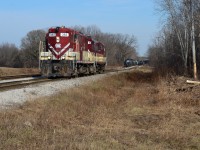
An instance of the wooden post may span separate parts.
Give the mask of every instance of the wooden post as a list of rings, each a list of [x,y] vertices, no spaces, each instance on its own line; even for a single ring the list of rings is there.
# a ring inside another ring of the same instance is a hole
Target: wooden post
[[[40,55],[42,47],[42,41],[40,41],[39,46],[39,70],[41,70],[40,63]]]
[[[193,0],[190,0],[191,8],[192,22],[192,44],[193,58],[193,69],[194,79],[197,80],[197,70],[196,59],[196,55],[195,40],[195,34],[194,19],[194,13],[193,6],[194,8],[192,1]]]
[[[200,82],[199,81],[195,81],[187,80],[186,83],[191,84],[200,84]]]

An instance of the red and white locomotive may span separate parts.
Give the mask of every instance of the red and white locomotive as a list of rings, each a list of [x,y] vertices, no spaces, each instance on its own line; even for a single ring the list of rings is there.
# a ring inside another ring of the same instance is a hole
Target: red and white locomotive
[[[69,28],[63,27],[57,27],[49,29],[46,35],[45,44],[40,43],[40,57],[40,64],[41,72],[43,76],[51,77],[64,76],[72,76],[82,74],[93,74],[98,72],[102,72],[105,70],[106,60],[106,55],[105,48],[103,44],[92,39],[91,36],[87,36],[75,30]]]

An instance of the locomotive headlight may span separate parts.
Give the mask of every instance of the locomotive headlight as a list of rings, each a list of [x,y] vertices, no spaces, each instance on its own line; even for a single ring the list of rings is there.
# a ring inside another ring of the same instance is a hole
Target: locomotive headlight
[[[64,54],[61,58],[63,61],[65,59],[65,55]]]
[[[48,57],[49,61],[51,58],[49,55]]]
[[[60,41],[60,37],[56,37],[56,42],[59,43]]]

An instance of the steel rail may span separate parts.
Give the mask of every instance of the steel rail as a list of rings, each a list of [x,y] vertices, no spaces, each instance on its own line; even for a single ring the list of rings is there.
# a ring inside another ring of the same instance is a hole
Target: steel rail
[[[0,80],[3,80],[16,79],[29,77],[38,77],[42,75],[40,74],[34,74],[30,75],[22,74],[23,75],[9,76],[0,76]]]
[[[53,82],[61,80],[66,80],[70,78],[57,78],[53,79],[43,78],[36,78],[28,79],[24,78],[24,80],[22,79],[23,80],[11,81],[10,81],[6,79],[1,81],[6,81],[1,83],[0,84],[0,92],[3,91],[9,90],[13,89],[22,88],[29,85],[42,83],[47,82]],[[136,68],[137,67],[128,67],[128,68],[112,69],[106,70],[102,73],[100,74],[104,74],[112,72],[120,72]],[[79,77],[83,77],[85,76],[81,76]],[[89,75],[84,75],[87,76]],[[18,79],[17,77],[16,79]]]
[[[21,88],[22,88],[29,85],[40,83],[44,82],[48,82],[52,81],[52,79],[44,78],[39,78],[41,79],[36,79],[26,80],[16,81],[8,82],[0,83],[0,91],[4,91],[12,89]]]

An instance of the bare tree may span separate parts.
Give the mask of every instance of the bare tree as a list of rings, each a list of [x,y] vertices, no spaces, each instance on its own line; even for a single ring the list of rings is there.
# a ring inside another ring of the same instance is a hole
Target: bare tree
[[[137,41],[134,35],[129,36],[131,35],[115,34],[110,34],[106,33],[108,34],[102,34],[102,36],[100,38],[103,42],[105,45],[107,52],[107,60],[108,64],[113,65],[122,65],[125,59],[130,58],[137,58],[137,54],[136,50],[137,46]]]
[[[6,43],[1,45],[0,46],[0,66],[5,67],[21,67],[21,61],[19,57],[19,49],[13,44]]]
[[[21,44],[21,49],[23,53],[22,54],[22,59],[24,63],[24,67],[36,67],[38,66],[39,52],[39,43],[40,41],[44,41],[45,40],[45,36],[46,32],[43,30],[35,30],[31,31],[22,39]]]
[[[163,12],[167,14],[168,18],[168,22],[170,23],[172,27],[172,32],[173,30],[176,34],[180,45],[182,58],[184,62],[184,68],[186,72],[187,70],[188,53],[190,41],[191,23],[191,19],[189,14],[190,12],[190,10],[188,4],[183,0],[162,0],[160,3],[160,7],[162,7]]]
[[[121,55],[119,59],[119,61],[123,63],[125,59],[132,57],[134,57],[134,55],[136,55],[137,40],[136,39],[134,35],[131,36],[127,35],[122,35],[118,34],[119,42],[118,44],[119,46],[118,54]]]
[[[163,56],[169,61],[166,62],[165,62],[167,66],[170,64],[174,64],[170,62],[174,62],[175,59],[179,61],[176,62],[180,65],[175,69],[179,70],[181,66],[183,70],[186,75],[192,68],[191,66],[192,58],[193,57],[194,59],[196,55],[195,56],[194,52],[192,57],[192,48],[193,46],[193,52],[195,49],[195,45],[198,45],[199,41],[197,35],[199,35],[200,31],[200,27],[198,23],[198,19],[200,10],[200,0],[156,0],[156,5],[160,8],[156,10],[161,13],[163,18],[165,18],[162,20],[165,20],[163,30],[162,28],[161,34],[157,35],[158,38],[163,40],[159,40],[159,41],[162,45]],[[180,62],[180,58],[182,59]],[[197,44],[194,43],[196,42]]]
[[[89,35],[93,37],[94,39],[99,40],[100,40],[101,35],[102,33],[100,29],[100,28],[95,25],[91,25],[86,27],[80,26],[74,26],[70,28],[74,28],[72,29],[76,30],[87,35]]]

